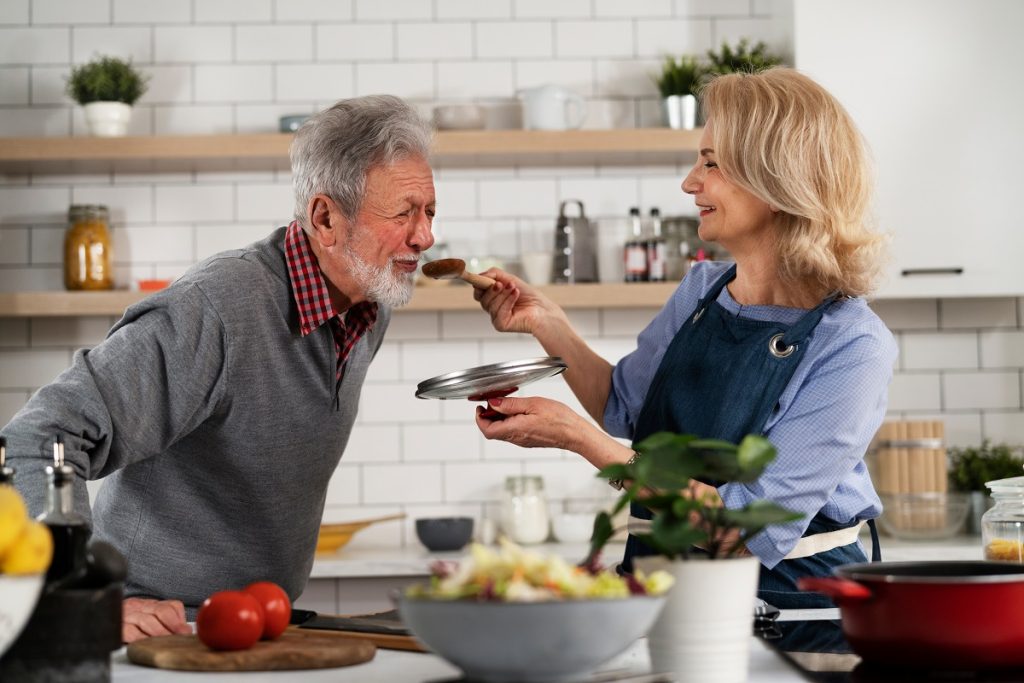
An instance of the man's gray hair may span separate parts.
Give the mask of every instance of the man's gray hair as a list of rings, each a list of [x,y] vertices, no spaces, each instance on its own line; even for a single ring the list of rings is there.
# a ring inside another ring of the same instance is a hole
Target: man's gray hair
[[[371,168],[414,157],[428,158],[433,130],[418,114],[415,109],[398,97],[387,95],[374,95],[340,101],[310,118],[300,127],[290,147],[290,156],[295,199],[294,216],[305,230],[311,230],[306,214],[310,199],[317,194],[325,194],[336,202],[347,219],[354,220],[360,209],[365,193],[366,177]]]

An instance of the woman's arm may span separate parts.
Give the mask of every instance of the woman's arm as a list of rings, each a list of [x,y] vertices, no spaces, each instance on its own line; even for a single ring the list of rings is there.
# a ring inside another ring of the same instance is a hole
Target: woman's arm
[[[563,377],[588,414],[599,424],[603,424],[603,416],[611,386],[612,366],[594,352],[572,327],[563,310],[540,292],[519,279],[501,270],[491,269],[483,274],[495,279],[497,284],[486,290],[475,290],[474,295],[491,318],[493,326],[499,331],[519,332],[533,335],[549,355],[562,357],[568,365]]]
[[[624,464],[633,456],[633,450],[614,439],[563,403],[545,398],[507,397],[489,399],[490,408],[506,416],[499,420],[491,420],[481,417],[482,407],[478,406],[476,423],[486,438],[504,441],[526,448],[556,448],[575,452],[599,469],[612,464]]]

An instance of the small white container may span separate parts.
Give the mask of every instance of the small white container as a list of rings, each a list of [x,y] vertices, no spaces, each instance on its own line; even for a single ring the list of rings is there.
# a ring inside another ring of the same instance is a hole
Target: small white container
[[[550,523],[547,502],[544,495],[543,479],[539,476],[515,476],[507,478],[502,504],[502,527],[505,534],[514,542],[525,545],[542,543],[547,540],[550,532]]]
[[[552,519],[552,531],[556,540],[563,543],[583,543],[589,541],[593,530],[595,515],[581,512],[564,512],[566,513],[555,514]]]

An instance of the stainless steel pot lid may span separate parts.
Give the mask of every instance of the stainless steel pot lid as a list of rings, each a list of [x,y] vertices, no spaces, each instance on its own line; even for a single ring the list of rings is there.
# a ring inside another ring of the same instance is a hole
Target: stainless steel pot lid
[[[539,357],[492,364],[449,373],[432,378],[419,383],[415,394],[418,399],[467,399],[482,400],[488,395],[494,396],[508,394],[525,385],[563,372],[567,366],[560,357]]]

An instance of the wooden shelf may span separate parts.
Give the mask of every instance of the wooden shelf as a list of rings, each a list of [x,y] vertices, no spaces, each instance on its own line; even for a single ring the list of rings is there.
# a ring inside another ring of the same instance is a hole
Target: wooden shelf
[[[120,316],[127,307],[145,297],[148,293],[123,290],[97,292],[16,292],[0,293],[0,317],[61,317],[84,316]],[[540,289],[565,309],[661,307],[676,288],[677,283],[608,284],[552,285]],[[410,304],[394,312],[399,315],[405,312],[478,311],[479,306],[472,296],[472,291],[468,285],[453,284],[449,285],[418,287]]]
[[[72,137],[0,138],[0,172],[85,172],[104,169],[153,170],[236,168],[271,168],[288,166],[288,148],[293,135],[274,134],[162,136],[141,136],[116,138]],[[448,131],[436,133],[434,149],[435,158],[439,163],[495,159],[499,161],[540,159],[624,162],[678,159],[682,155],[695,153],[701,130],[643,129],[615,129],[610,130],[538,131],[513,130],[493,131]]]

